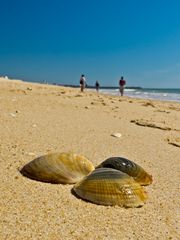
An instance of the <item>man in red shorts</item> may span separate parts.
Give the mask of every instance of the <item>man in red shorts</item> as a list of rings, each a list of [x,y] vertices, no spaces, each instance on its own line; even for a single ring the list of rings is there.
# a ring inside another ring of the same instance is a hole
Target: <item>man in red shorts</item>
[[[125,89],[126,82],[122,76],[121,79],[119,81],[119,90],[122,97],[124,93],[124,87]]]

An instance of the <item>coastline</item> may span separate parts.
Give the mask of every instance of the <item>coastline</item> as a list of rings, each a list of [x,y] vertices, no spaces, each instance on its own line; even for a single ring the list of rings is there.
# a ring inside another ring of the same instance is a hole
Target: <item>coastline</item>
[[[89,239],[101,239],[124,240],[129,239],[138,240],[145,239],[149,240],[156,239],[178,239],[180,232],[178,224],[178,216],[179,200],[178,195],[180,131],[180,103],[167,101],[140,99],[108,95],[87,91],[80,93],[79,89],[43,84],[33,83],[16,80],[9,80],[0,78],[0,133],[1,137],[0,150],[1,154],[0,181],[1,194],[0,203],[1,212],[0,239]],[[122,156],[134,161],[139,164],[153,176],[153,184],[145,188],[149,197],[147,202],[142,208],[126,209],[117,206],[113,207],[97,205],[83,201],[71,194],[72,185],[63,185],[43,183],[31,180],[24,177],[19,173],[19,169],[25,164],[37,157],[52,152],[65,152],[72,151],[86,156],[96,166],[105,159],[112,156]],[[110,135],[116,131],[122,134],[122,138],[115,138]]]
[[[138,100],[144,99],[145,100],[152,100],[166,102],[175,102],[180,103],[180,89],[178,88],[145,88],[137,86],[126,86],[125,89],[124,93],[124,97],[129,97]],[[28,82],[23,80],[9,79],[8,77],[4,78],[5,77],[0,77],[1,82],[2,80],[6,80],[6,82],[11,81],[16,82],[22,82],[26,84],[38,84],[42,85],[55,86],[61,88],[66,88],[79,89],[79,85],[73,85],[63,84],[43,82]],[[99,90],[99,94],[114,96],[120,97],[119,91],[119,88],[116,86],[101,86]],[[96,90],[95,86],[87,86],[86,88],[86,92],[96,92]]]

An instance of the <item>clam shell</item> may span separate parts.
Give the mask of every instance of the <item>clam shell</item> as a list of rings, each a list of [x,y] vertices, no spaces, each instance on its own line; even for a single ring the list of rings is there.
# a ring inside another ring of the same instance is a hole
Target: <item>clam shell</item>
[[[84,156],[71,153],[50,153],[52,154],[45,155],[37,158],[30,162],[21,169],[20,172],[25,176],[32,179],[44,182],[70,184],[75,183],[94,170],[94,167],[90,161],[86,158]]]
[[[111,168],[122,171],[123,172],[134,178],[139,184],[144,185],[148,185],[152,183],[152,176],[147,173],[143,168],[134,162],[129,160],[125,158],[119,157],[112,157],[107,159],[98,166],[97,167],[97,168],[102,167],[107,168]]]
[[[83,199],[97,204],[106,205],[117,205],[127,207],[138,207],[142,206],[147,198],[147,195],[142,186],[138,183],[130,176],[120,171],[114,169],[106,168],[97,168],[87,176],[83,178],[80,182],[76,183],[73,189],[76,195]]]

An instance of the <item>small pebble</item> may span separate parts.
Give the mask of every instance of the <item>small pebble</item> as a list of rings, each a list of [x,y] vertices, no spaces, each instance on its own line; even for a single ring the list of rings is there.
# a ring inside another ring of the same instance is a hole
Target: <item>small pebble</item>
[[[120,133],[114,133],[110,135],[117,138],[118,138],[122,137],[122,134]]]
[[[32,88],[31,87],[27,87],[27,90],[32,91]]]
[[[13,117],[16,117],[16,114],[12,113],[9,114]]]

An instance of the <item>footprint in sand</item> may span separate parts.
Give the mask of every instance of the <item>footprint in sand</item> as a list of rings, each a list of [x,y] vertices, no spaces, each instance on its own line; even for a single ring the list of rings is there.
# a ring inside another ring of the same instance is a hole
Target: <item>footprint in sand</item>
[[[156,112],[167,113],[168,114],[171,112],[169,111],[163,110],[160,109],[155,111]]]
[[[143,103],[142,106],[150,106],[154,108],[156,106],[150,101]]]
[[[129,122],[135,123],[137,125],[147,127],[155,128],[163,130],[168,130],[168,131],[173,130],[175,129],[172,129],[172,128],[158,123],[154,123],[150,122],[147,120],[140,119],[138,120],[132,120]]]

